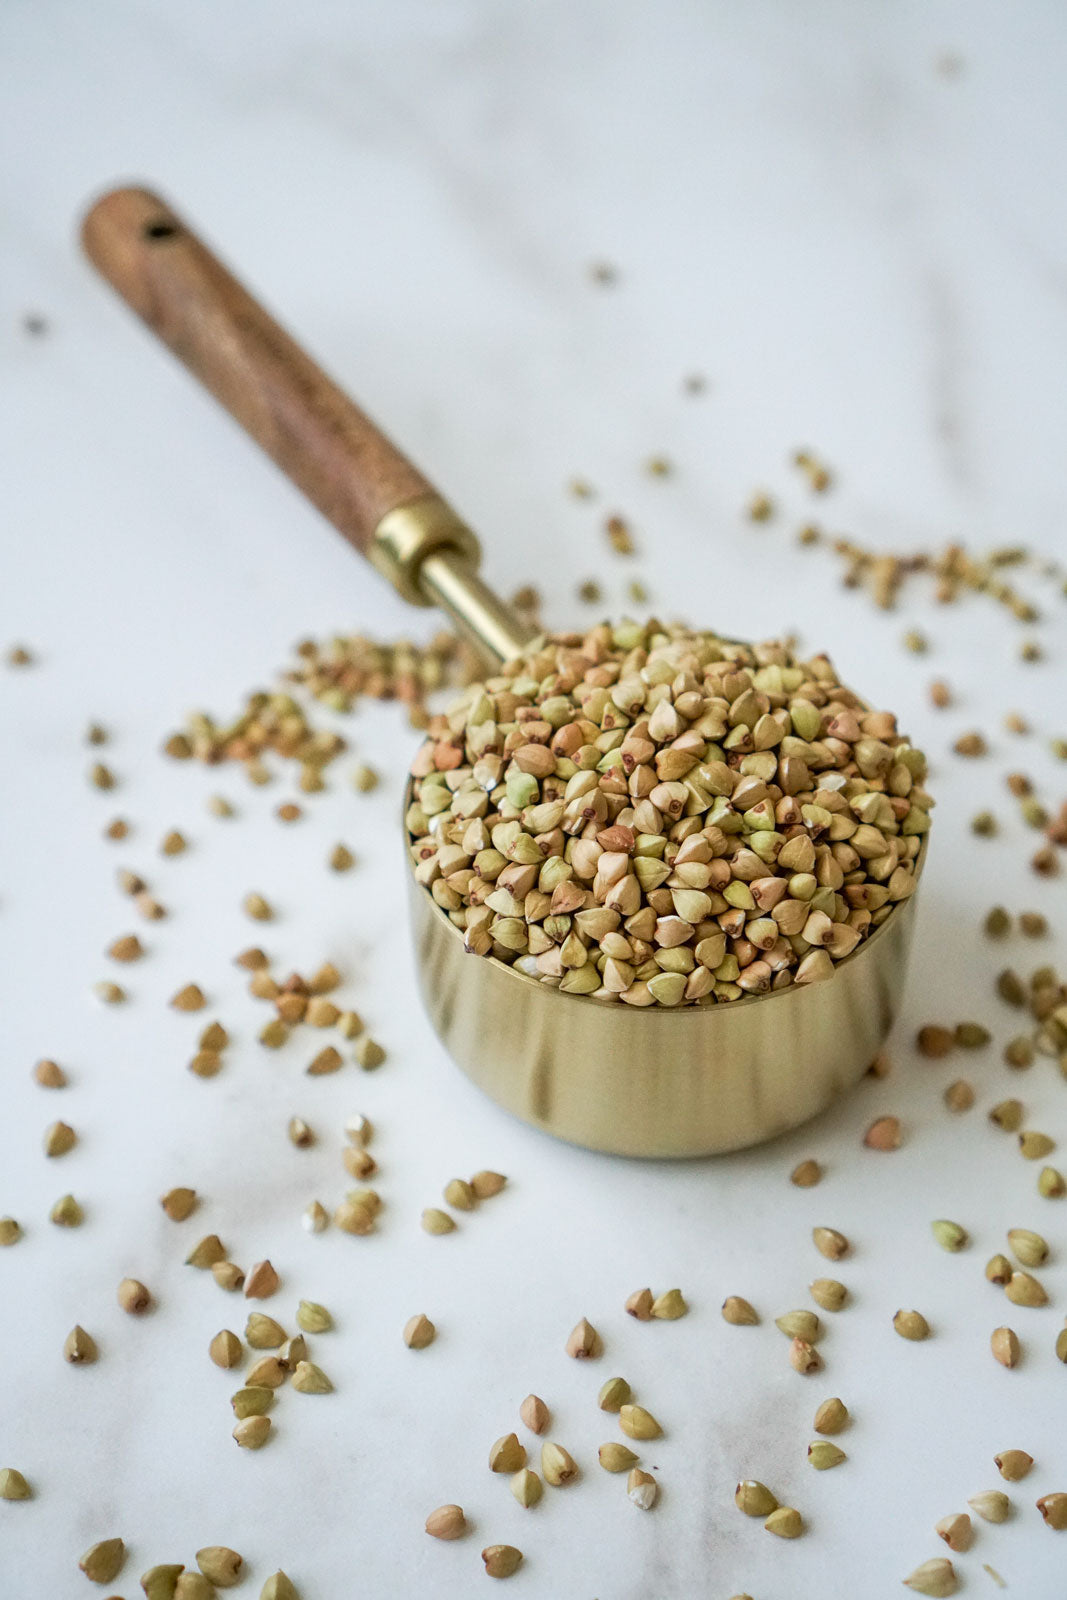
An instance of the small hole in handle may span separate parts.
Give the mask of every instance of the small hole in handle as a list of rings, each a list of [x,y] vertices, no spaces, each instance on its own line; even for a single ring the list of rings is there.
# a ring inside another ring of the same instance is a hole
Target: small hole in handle
[[[144,225],[143,231],[145,238],[154,241],[165,239],[175,236],[179,230],[175,224],[166,220],[158,220],[153,222],[149,222]]]

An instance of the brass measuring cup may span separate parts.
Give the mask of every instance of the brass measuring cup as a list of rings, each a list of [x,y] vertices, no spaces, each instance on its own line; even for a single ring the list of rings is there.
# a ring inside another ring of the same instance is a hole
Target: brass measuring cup
[[[823,981],[720,1004],[640,1009],[561,993],[493,958],[467,955],[462,934],[408,872],[409,897],[423,1001],[437,1033],[457,1064],[498,1103],[526,1121],[570,1142],[613,1153],[663,1157],[720,1153],[768,1139],[809,1119],[864,1075],[891,1025],[901,995],[915,911],[912,894]],[[493,665],[519,655],[532,633],[478,578],[479,545],[473,533],[419,472],[245,290],[164,201],[142,188],[119,188],[96,201],[83,222],[84,250],[105,278],[347,539],[414,605],[438,605]],[[925,838],[914,867],[918,877],[926,858]]]

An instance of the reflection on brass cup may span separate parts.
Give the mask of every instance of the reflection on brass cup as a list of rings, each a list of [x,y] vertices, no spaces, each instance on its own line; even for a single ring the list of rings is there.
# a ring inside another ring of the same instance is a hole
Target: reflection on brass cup
[[[625,1004],[563,994],[495,959],[466,953],[462,934],[409,872],[409,894],[422,997],[431,1022],[453,1059],[494,1101],[529,1124],[575,1144],[611,1153],[649,1157],[698,1156],[738,1149],[772,1138],[812,1118],[862,1078],[890,1030],[901,997],[915,912],[914,893],[822,981],[727,1003],[636,1009]],[[915,866],[921,874],[926,852],[925,840]]]

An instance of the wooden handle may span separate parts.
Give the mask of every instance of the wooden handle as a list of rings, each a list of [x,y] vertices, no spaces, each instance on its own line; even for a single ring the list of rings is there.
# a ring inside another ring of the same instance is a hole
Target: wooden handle
[[[81,230],[85,251],[102,275],[355,547],[367,555],[375,529],[387,513],[433,493],[432,486],[234,278],[166,203],[145,189],[123,187],[103,196],[87,214]]]

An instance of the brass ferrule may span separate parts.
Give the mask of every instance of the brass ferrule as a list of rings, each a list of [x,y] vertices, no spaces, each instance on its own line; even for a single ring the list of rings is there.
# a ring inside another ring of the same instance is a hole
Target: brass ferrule
[[[421,606],[436,605],[445,610],[463,634],[495,664],[515,657],[527,646],[534,633],[476,575],[481,550],[476,536],[441,497],[431,494],[390,511],[377,525],[368,554],[370,560],[408,602]]]
[[[481,553],[477,537],[440,496],[429,494],[392,510],[383,517],[375,529],[368,555],[371,562],[410,604],[425,606],[435,603],[420,587],[419,572],[423,562],[432,553],[446,549],[458,552],[471,567],[477,567]]]

